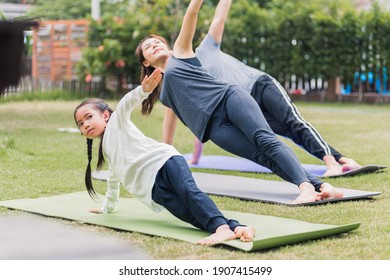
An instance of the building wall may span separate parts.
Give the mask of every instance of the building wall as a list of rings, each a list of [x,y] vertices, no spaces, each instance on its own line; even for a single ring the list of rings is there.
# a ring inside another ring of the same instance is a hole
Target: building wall
[[[1,13],[3,13],[6,18],[6,19],[11,20],[18,17],[25,15],[27,11],[33,7],[32,5],[22,4],[2,3],[0,3],[0,9]]]
[[[88,44],[87,40],[88,24],[88,20],[61,20],[57,21],[43,21],[39,23],[39,28],[34,30],[33,35],[33,47],[32,74],[34,79],[50,81],[59,81],[77,79],[75,68],[77,63],[81,59],[82,51]]]

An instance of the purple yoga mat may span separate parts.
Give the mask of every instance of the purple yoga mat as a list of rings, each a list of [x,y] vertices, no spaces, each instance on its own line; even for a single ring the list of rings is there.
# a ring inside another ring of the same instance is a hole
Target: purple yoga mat
[[[272,173],[272,171],[265,167],[243,158],[229,156],[213,155],[202,155],[198,164],[194,165],[190,165],[190,167],[195,169],[199,168],[208,169],[226,170],[235,171],[247,172],[262,173]],[[374,172],[383,169],[387,167],[376,165],[370,164],[355,170],[348,171],[342,174],[328,177],[337,177],[354,175],[359,173]],[[326,165],[305,164],[301,164],[306,171],[315,176],[322,177],[326,170]],[[184,157],[188,160],[192,159],[192,154],[185,154]]]

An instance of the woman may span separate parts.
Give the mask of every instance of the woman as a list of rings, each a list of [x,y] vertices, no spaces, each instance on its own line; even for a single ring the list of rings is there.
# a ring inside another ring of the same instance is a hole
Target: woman
[[[290,139],[314,156],[324,161],[327,167],[324,177],[342,174],[344,172],[362,167],[352,159],[344,156],[328,144],[314,126],[305,120],[284,89],[279,82],[268,74],[245,64],[228,54],[221,51],[221,46],[225,25],[232,0],[220,0],[217,7],[207,35],[196,49],[196,55],[202,65],[211,75],[217,79],[224,80],[231,84],[235,84],[246,90],[255,99],[272,130],[279,135]],[[191,164],[197,164],[202,152],[202,144],[195,138],[194,152]]]
[[[162,85],[155,90],[143,105],[142,113],[146,114],[150,113],[157,98],[168,108],[164,120],[164,142],[171,144],[177,120],[177,117],[191,130],[200,141],[205,142],[210,139],[220,147],[234,154],[251,160],[265,166],[282,178],[298,186],[301,193],[292,203],[298,204],[344,196],[341,192],[329,184],[324,182],[305,172],[298,160],[289,147],[282,143],[272,131],[254,99],[238,86],[228,84],[213,77],[202,67],[193,50],[192,42],[196,27],[198,13],[202,4],[203,0],[192,0],[184,16],[180,32],[171,51],[163,38],[156,36],[151,36],[141,41],[136,51],[137,55],[142,66],[141,79],[145,75],[149,75],[155,68],[161,68],[164,74]]]

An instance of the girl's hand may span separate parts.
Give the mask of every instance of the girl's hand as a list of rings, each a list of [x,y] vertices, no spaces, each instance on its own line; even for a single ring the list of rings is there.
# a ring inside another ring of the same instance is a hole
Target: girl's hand
[[[152,73],[150,76],[145,76],[142,82],[142,88],[144,92],[151,93],[162,79],[161,68],[156,68]]]
[[[91,208],[93,209],[89,209],[88,212],[98,214],[102,214],[103,213],[101,209],[99,208]]]

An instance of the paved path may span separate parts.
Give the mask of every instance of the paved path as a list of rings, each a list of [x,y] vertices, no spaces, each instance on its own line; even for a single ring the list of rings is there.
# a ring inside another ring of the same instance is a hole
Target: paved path
[[[11,213],[13,214],[0,214],[0,260],[117,260],[129,259],[138,260],[151,259],[145,253],[118,239],[106,234],[98,232],[94,232],[89,229],[77,226],[73,226],[65,221],[57,220],[27,213],[19,214]]]

